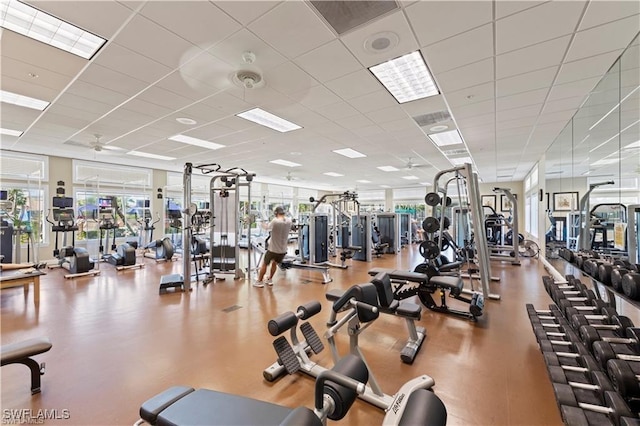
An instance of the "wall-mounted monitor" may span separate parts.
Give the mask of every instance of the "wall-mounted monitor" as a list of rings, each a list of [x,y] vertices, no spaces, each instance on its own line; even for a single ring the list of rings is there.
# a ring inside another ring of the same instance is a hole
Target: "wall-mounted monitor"
[[[54,197],[53,200],[53,207],[56,208],[69,208],[73,207],[73,198],[71,197]]]

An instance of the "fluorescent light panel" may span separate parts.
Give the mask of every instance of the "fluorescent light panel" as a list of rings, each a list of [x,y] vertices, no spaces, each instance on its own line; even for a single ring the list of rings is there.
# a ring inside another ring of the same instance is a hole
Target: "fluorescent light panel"
[[[129,155],[140,157],[155,159],[160,160],[169,161],[176,160],[176,158],[172,157],[155,154],[138,151],[130,151],[126,153]]]
[[[0,133],[1,135],[14,136],[18,137],[22,135],[23,133],[24,132],[10,129],[0,128]]]
[[[597,166],[603,165],[607,165],[614,164],[619,162],[619,159],[617,158],[605,158],[594,162],[592,165]]]
[[[387,172],[397,171],[400,169],[398,169],[393,166],[381,166],[377,167],[379,170]]]
[[[439,94],[439,91],[419,51],[416,51],[411,53],[369,68],[374,75],[394,97],[399,103],[403,103]]]
[[[407,175],[409,176],[404,176],[401,178],[408,180],[418,180],[419,178],[419,177],[412,175]]]
[[[26,96],[21,95],[11,92],[0,90],[0,101],[3,102],[42,111],[49,105],[49,102]]]
[[[285,166],[290,167],[299,167],[302,165],[297,163],[285,160],[279,159],[275,160],[268,161],[271,163]]]
[[[283,133],[299,129],[302,127],[259,108],[255,108],[236,115],[236,116],[264,126]]]
[[[33,39],[61,49],[86,59],[90,59],[102,46],[106,40],[30,6],[15,0],[2,0],[0,4],[0,27],[13,31]]]
[[[388,185],[380,185],[381,188],[392,188]]]
[[[429,182],[428,182],[420,182],[420,185],[427,186],[429,186],[433,184]]]
[[[183,143],[196,146],[213,150],[215,150],[226,147],[223,145],[208,141],[184,135],[178,134],[179,135],[172,136],[168,138],[169,140]]]
[[[452,164],[456,166],[461,165],[468,163],[472,163],[472,161],[471,157],[470,157],[466,156],[468,157],[450,158],[449,159],[449,160]]]
[[[325,172],[324,175],[335,177],[341,177],[345,175],[339,173],[333,172]]]
[[[366,157],[366,155],[359,152],[350,148],[344,148],[346,149],[334,150],[333,151],[333,152],[344,156],[350,158],[361,158]]]
[[[364,184],[368,183],[371,183],[371,181],[367,180],[357,180],[358,183],[366,183]]]
[[[450,131],[433,134],[429,134],[428,136],[436,145],[440,147],[449,145],[462,144],[463,142],[459,133],[458,130],[452,130]]]

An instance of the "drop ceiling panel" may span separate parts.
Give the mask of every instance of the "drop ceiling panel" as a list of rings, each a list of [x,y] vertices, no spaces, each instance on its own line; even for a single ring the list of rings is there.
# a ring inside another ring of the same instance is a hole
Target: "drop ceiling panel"
[[[357,60],[344,46],[341,41],[336,39],[305,54],[295,59],[295,63],[320,82],[326,82],[359,70],[362,66]]]
[[[113,107],[119,105],[129,99],[129,96],[109,89],[85,82],[77,79],[67,90],[66,93],[88,98],[93,99],[100,99],[101,102],[112,106]]]
[[[210,2],[196,1],[183,1],[179,2],[148,2],[139,13],[175,34],[195,45],[206,48],[218,42],[241,29],[241,25],[231,18],[225,13]]]
[[[500,79],[549,67],[554,65],[558,65],[562,62],[563,56],[568,46],[571,37],[567,36],[553,40],[537,44],[533,46],[521,49],[497,56],[496,59],[496,77]]]
[[[136,15],[120,33],[117,39],[118,44],[171,68],[178,68],[184,56],[193,45],[175,34],[146,18],[140,15]]]
[[[304,91],[308,91],[310,88],[319,84],[316,80],[292,62],[286,62],[265,73],[264,78],[272,88],[284,94],[289,95],[296,93],[300,94]]]
[[[538,119],[537,123],[540,124],[554,123],[559,122],[564,123],[568,123],[571,118],[572,118],[576,111],[572,109],[563,111],[559,111],[548,114],[541,114]]]
[[[57,100],[57,104],[70,107],[76,109],[82,109],[94,113],[102,115],[113,109],[113,106],[99,101],[82,97],[66,92]]]
[[[50,102],[55,98],[58,92],[57,90],[35,84],[27,85],[21,80],[7,76],[4,76],[0,82],[0,89],[23,95]]]
[[[447,39],[431,45],[422,49],[425,57],[430,67],[433,72],[443,72],[493,56],[493,29],[491,23],[478,28]]]
[[[373,92],[380,89],[381,85],[369,71],[364,69],[355,72],[333,80],[326,83],[326,86],[343,99],[347,100]]]
[[[175,110],[180,109],[192,103],[192,100],[157,86],[151,86],[137,96],[141,99],[154,104],[168,108],[171,108]]]
[[[403,118],[398,120],[392,121],[386,121],[382,122],[378,121],[379,126],[388,132],[393,133],[399,132],[408,129],[416,128],[417,124],[411,119],[407,118]]]
[[[341,101],[341,99],[323,85],[319,85],[310,88],[310,89],[292,95],[298,102],[308,108],[316,110],[325,106]]]
[[[571,34],[574,30],[586,3],[585,1],[562,1],[558,2],[549,2],[496,21],[497,49],[497,54],[501,54],[562,36]],[[540,22],[544,22],[544,30],[540,28]]]
[[[8,122],[19,124],[19,128],[13,128],[16,130],[24,130],[39,116],[41,112],[33,109],[17,106],[12,104],[2,103],[1,105],[2,119],[2,123],[10,123]]]
[[[240,23],[246,25],[264,14],[281,2],[275,1],[259,0],[261,1],[216,1],[215,4]]]
[[[368,118],[361,114],[359,114],[354,116],[348,117],[341,119],[335,120],[335,122],[345,128],[350,130],[372,126],[375,123]]]
[[[189,136],[206,140],[211,140],[236,132],[236,130],[226,126],[217,123],[213,123],[191,130],[185,131],[181,134],[185,134]],[[175,134],[180,133],[176,132]]]
[[[456,120],[462,131],[464,133],[466,128],[476,127],[480,126],[484,126],[488,124],[488,123],[493,124],[495,119],[495,114],[490,113],[488,114],[484,114],[477,116],[466,118],[456,119]]]
[[[68,76],[37,66],[13,59],[13,58],[2,56],[2,74],[3,78],[9,77],[23,82],[29,84],[33,84],[51,89],[57,91],[61,91],[72,79]],[[35,75],[35,77],[30,76],[29,74]]]
[[[197,101],[219,92],[219,89],[204,84],[199,81],[183,75],[177,70],[156,83],[156,86],[162,88],[179,95],[188,98],[193,101]]]
[[[59,103],[55,103],[57,104],[52,105],[47,108],[47,113],[52,113],[74,117],[91,122],[99,118],[102,114],[100,113],[89,111],[83,108],[79,109],[66,106]],[[5,118],[4,115],[4,110],[3,113],[3,123]]]
[[[197,121],[197,125],[200,125],[220,119],[228,115],[227,113],[202,102],[195,104],[187,107],[172,115],[173,119],[181,117],[186,118],[190,118]]]
[[[94,63],[93,63],[78,77],[81,81],[106,88],[110,88],[118,92],[128,96],[132,96],[139,92],[148,86],[148,83],[131,77],[122,73]]]
[[[490,82],[457,91],[451,92],[444,95],[449,106],[453,108],[457,106],[468,105],[473,103],[485,101],[494,98],[494,82]]]
[[[589,78],[568,83],[554,85],[551,89],[548,99],[550,101],[579,96],[587,95],[596,85],[600,79],[596,77],[594,78]]]
[[[350,99],[349,103],[359,111],[362,113],[366,113],[380,109],[397,105],[397,103],[390,93],[384,89],[378,89],[380,90],[361,96]]]
[[[546,103],[544,108],[543,113],[547,114],[549,113],[563,111],[567,110],[571,110],[575,112],[580,105],[581,105],[585,98],[586,93],[582,96],[573,97],[550,101]]]
[[[386,129],[382,124],[398,120],[407,118],[407,114],[403,109],[398,106],[394,106],[370,112],[366,115],[375,123]],[[415,126],[415,121],[411,120],[414,124]]]
[[[639,16],[632,16],[627,18],[611,23],[578,32],[575,37],[567,56],[566,61],[571,61],[620,49],[626,48],[630,41],[638,32],[638,28]]]
[[[536,123],[537,115],[532,115],[522,118],[515,118],[496,122],[496,129],[499,138],[505,137],[522,136],[528,136],[532,129],[532,126]]]
[[[379,135],[385,132],[384,131],[384,130],[377,125],[371,125],[373,126],[364,127],[356,129],[352,129],[352,132],[356,135],[362,138],[368,138],[375,135]]]
[[[372,66],[417,50],[419,46],[402,11],[397,11],[352,32],[343,35],[341,39],[345,45],[362,64],[366,67]],[[373,36],[390,30],[391,28],[398,40],[396,45],[392,47],[388,47],[384,52],[368,51],[365,47],[365,42]]]
[[[549,87],[552,85],[554,77],[559,67],[552,67],[516,76],[502,79],[496,81],[496,89],[498,97],[502,97],[533,90]]]
[[[250,24],[247,28],[277,50],[290,58],[294,58],[302,54],[328,42],[335,38],[333,34],[321,20],[310,8],[305,2],[283,2]]]
[[[542,108],[542,103],[537,105],[527,106],[526,107],[516,108],[509,110],[497,112],[496,122],[500,122],[508,120],[513,120],[519,118],[532,117],[536,117],[540,112]]]
[[[415,32],[421,47],[423,47],[487,23],[492,21],[492,2],[464,1],[449,2],[445,1],[421,1],[408,6],[405,10],[411,25]]]
[[[505,17],[539,5],[545,3],[545,1],[499,1],[495,3],[496,19],[500,19]]]
[[[595,1],[590,2],[579,28],[580,31],[606,23],[627,17],[632,15],[636,15],[640,13],[640,3],[636,1],[614,1],[605,2]]]
[[[433,113],[447,110],[446,104],[445,104],[443,96],[437,95],[405,103],[400,105],[400,106],[409,116],[413,117],[419,115]]]
[[[557,84],[561,84],[573,81],[581,80],[592,77],[600,79],[601,77],[620,55],[622,52],[622,48],[611,52],[583,59],[562,64],[556,83]]]
[[[154,82],[163,77],[171,72],[171,68],[161,64],[158,62],[138,54],[114,42],[103,48],[100,55],[92,63],[99,64],[111,69],[125,74],[142,81],[149,83]]]
[[[208,52],[223,60],[235,69],[247,69],[265,72],[287,61],[287,59],[277,51],[247,29],[243,28],[221,42],[210,48]],[[251,64],[246,63],[241,56],[245,52],[251,52],[255,54],[255,61]],[[252,2],[237,2],[241,4],[254,3]],[[225,4],[236,2],[221,2]]]
[[[36,1],[32,0],[28,3],[37,8],[62,19],[87,31],[108,39],[112,37],[124,22],[132,13],[130,9],[115,1],[83,2],[53,1],[48,0]]]
[[[224,113],[230,115],[239,113],[250,109],[252,105],[238,98],[227,93],[223,92],[211,97],[206,98],[202,102],[203,104],[208,105],[219,110]]]
[[[165,116],[171,115],[174,110],[170,108],[166,108],[146,101],[139,99],[135,98],[130,100],[122,106],[122,109],[145,115],[149,117],[149,121],[155,120]]]
[[[486,59],[475,63],[457,68],[453,70],[442,73],[435,73],[435,77],[438,85],[444,93],[455,91],[489,82],[494,80],[493,59]]]
[[[494,100],[486,100],[488,101],[478,102],[473,104],[461,106],[456,107],[453,111],[454,117],[457,119],[463,119],[480,115],[491,113],[495,111]]]
[[[496,100],[497,104],[497,110],[500,111],[543,103],[549,90],[546,88],[531,91],[503,97],[501,97]]]

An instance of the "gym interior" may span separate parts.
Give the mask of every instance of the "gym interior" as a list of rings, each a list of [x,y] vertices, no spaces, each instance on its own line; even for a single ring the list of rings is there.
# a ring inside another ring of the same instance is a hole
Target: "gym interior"
[[[138,425],[394,424],[467,425],[638,425],[640,408],[640,271],[640,3],[632,1],[96,1],[5,1],[0,5],[1,49],[0,253],[1,401],[3,424]],[[281,206],[291,227],[286,254],[270,281],[258,281],[258,270],[270,245],[269,225]]]

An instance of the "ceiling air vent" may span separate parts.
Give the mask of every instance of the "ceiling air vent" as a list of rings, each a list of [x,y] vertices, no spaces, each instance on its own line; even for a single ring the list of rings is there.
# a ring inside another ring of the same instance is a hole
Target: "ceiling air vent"
[[[453,156],[465,154],[468,154],[467,150],[463,148],[461,149],[455,149],[451,150],[443,151],[443,154],[447,156]]]
[[[433,113],[420,115],[412,117],[417,124],[422,127],[431,126],[435,124],[447,121],[451,119],[451,116],[448,111],[439,111]]]
[[[339,35],[346,33],[354,28],[369,22],[389,12],[398,8],[396,1],[391,1],[387,0],[381,1],[371,1],[361,0],[359,1],[311,1],[312,5],[334,30]]]

